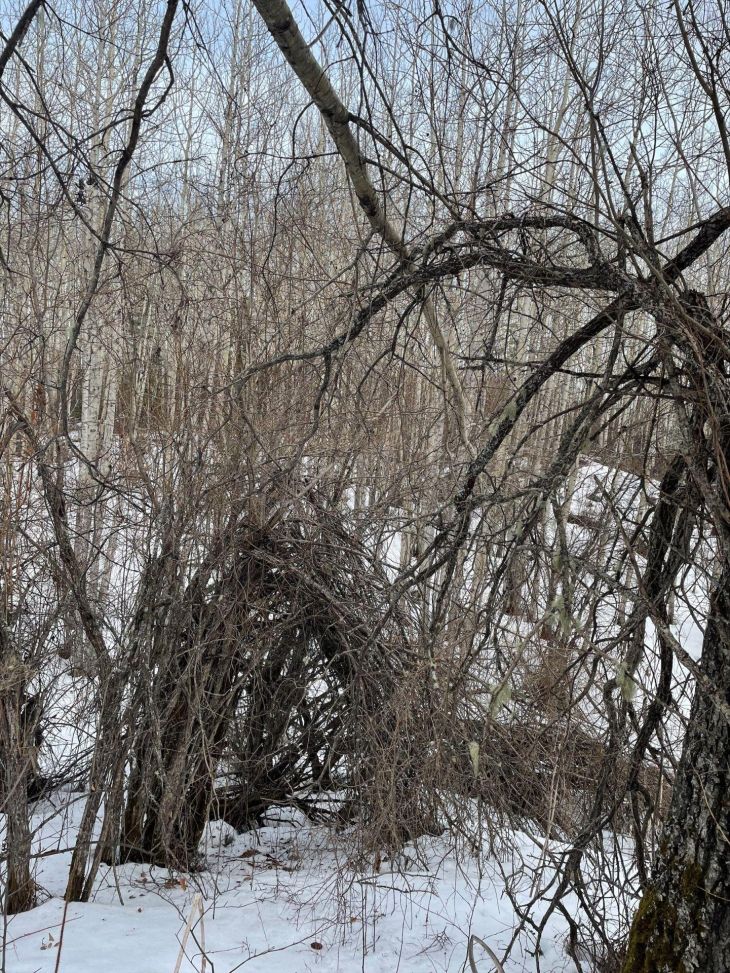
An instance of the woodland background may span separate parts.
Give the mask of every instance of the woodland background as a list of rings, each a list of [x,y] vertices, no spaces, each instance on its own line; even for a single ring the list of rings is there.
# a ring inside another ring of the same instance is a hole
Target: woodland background
[[[730,969],[728,830],[730,644],[728,306],[730,27],[723,3],[455,0],[370,3],[170,0],[4,3],[0,71],[0,746],[5,843],[2,868],[5,919],[38,903],[35,807],[52,795],[86,795],[69,863],[66,901],[89,901],[101,868],[135,862],[189,872],[201,866],[200,842],[211,819],[246,832],[286,805],[334,828],[352,861],[375,863],[430,835],[447,835],[457,856],[512,855],[509,875],[530,873],[535,895],[515,905],[519,926],[538,942],[552,913],[567,924],[566,956],[581,969],[638,971]],[[519,830],[543,848],[538,864],[520,863]]]

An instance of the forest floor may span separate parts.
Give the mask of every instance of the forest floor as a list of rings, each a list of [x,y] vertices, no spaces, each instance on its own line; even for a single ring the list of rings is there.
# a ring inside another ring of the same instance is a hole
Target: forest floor
[[[505,889],[503,874],[512,871],[511,859],[455,853],[453,840],[429,838],[405,848],[396,861],[365,862],[367,867],[356,867],[346,838],[321,825],[313,825],[296,812],[285,808],[259,828],[239,835],[220,821],[210,824],[203,844],[204,868],[188,875],[142,865],[102,868],[92,902],[64,905],[62,897],[82,798],[67,794],[35,806],[36,879],[41,903],[32,911],[6,919],[3,952],[5,973],[176,973],[179,958],[181,972],[233,973],[244,968],[256,973],[356,973],[412,973],[468,970],[467,945],[471,933],[483,938],[500,957],[518,923]],[[565,951],[567,924],[558,917],[548,924],[539,957],[540,973],[575,970]],[[537,970],[531,936],[522,932],[505,964],[505,973]],[[541,855],[541,849],[523,835],[512,836],[524,862]],[[478,946],[475,953],[479,973],[489,973],[495,967]],[[193,920],[182,958],[181,946],[191,915]],[[519,897],[530,896],[528,878]]]

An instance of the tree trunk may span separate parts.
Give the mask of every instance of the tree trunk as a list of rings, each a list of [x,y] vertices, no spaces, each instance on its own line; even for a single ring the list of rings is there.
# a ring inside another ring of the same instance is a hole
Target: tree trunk
[[[6,817],[6,844],[7,850],[5,884],[3,907],[5,915],[24,912],[34,907],[36,890],[30,871],[31,841],[27,799],[27,777],[29,762],[23,746],[23,734],[19,718],[18,696],[13,692],[3,692],[0,701],[0,788],[2,795],[0,810]]]
[[[713,594],[703,645],[701,672],[716,691],[710,694],[701,684],[696,687],[687,734],[653,879],[645,892],[632,925],[623,973],[726,973],[730,968],[730,722],[719,700],[730,700],[730,566],[726,566]]]
[[[7,851],[3,908],[6,915],[23,912],[34,907],[36,892],[30,869],[31,839],[27,798],[28,774],[31,764],[22,714],[22,704],[25,697],[25,669],[17,653],[12,649],[7,625],[0,616],[0,812],[6,816],[5,840]]]

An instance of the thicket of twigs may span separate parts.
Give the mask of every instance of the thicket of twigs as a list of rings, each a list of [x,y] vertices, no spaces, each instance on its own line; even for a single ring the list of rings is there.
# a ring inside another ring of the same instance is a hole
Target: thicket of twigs
[[[8,14],[0,58],[1,469],[0,558],[0,786],[6,833],[1,875],[6,913],[35,904],[30,828],[35,801],[66,786],[86,795],[66,897],[88,900],[101,862],[150,862],[184,870],[200,867],[200,837],[212,817],[244,830],[287,803],[339,829],[355,856],[379,857],[427,834],[448,833],[467,854],[495,854],[525,927],[537,938],[556,909],[567,919],[573,960],[607,970],[621,969],[631,898],[654,888],[625,955],[628,971],[666,941],[667,917],[656,904],[687,893],[686,915],[706,910],[670,948],[715,949],[698,930],[724,928],[722,876],[724,767],[730,640],[722,613],[728,601],[727,203],[727,21],[714,6],[495,4],[320,5],[290,11],[282,0],[230,1],[213,10],[194,3],[32,2]],[[544,850],[538,864],[516,860],[515,830],[529,830]],[[708,624],[702,663],[686,635]],[[535,901],[518,901],[516,889],[531,868]],[[698,882],[686,884],[688,859],[700,861]]]

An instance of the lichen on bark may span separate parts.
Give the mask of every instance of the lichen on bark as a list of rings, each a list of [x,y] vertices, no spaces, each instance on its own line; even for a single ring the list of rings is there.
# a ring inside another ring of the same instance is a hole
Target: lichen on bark
[[[725,566],[712,598],[704,639],[701,667],[703,683],[696,686],[682,756],[673,789],[672,801],[651,883],[642,898],[632,925],[622,973],[728,973],[730,969],[730,815],[730,729],[726,713],[715,697],[730,699],[730,567]],[[713,688],[713,693],[706,691],[705,684]]]

